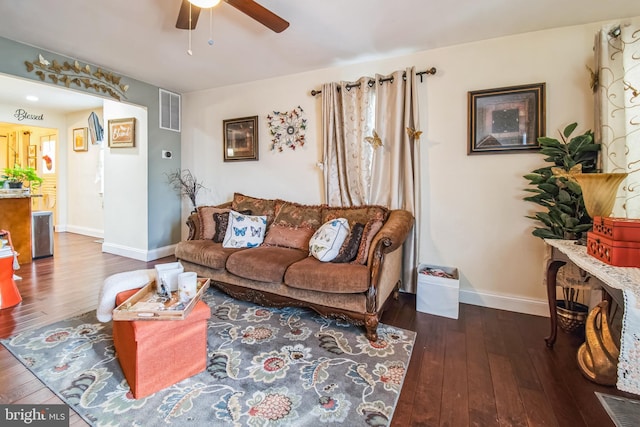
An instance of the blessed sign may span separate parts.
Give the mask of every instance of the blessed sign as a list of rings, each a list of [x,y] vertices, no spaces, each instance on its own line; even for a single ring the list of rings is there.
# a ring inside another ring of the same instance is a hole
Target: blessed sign
[[[125,119],[113,119],[108,121],[109,137],[109,147],[116,148],[126,148],[135,146],[135,118],[127,118]]]
[[[14,117],[19,121],[26,120],[24,119],[31,120],[44,120],[43,115],[44,114],[31,114],[26,111],[27,110],[21,109],[17,109],[14,114]]]

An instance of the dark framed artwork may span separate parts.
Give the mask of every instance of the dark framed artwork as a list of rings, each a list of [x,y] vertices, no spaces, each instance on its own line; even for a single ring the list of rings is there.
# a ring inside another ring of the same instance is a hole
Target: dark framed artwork
[[[223,152],[225,162],[230,161],[258,160],[258,116],[223,120]]]
[[[545,134],[545,83],[533,84],[475,91],[468,92],[468,154],[483,154],[525,152],[540,149],[537,139]]]

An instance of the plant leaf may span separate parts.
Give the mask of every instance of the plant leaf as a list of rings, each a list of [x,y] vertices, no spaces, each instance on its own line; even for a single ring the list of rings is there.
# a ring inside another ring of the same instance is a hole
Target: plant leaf
[[[576,128],[577,126],[577,122],[575,122],[566,126],[563,132],[564,137],[567,138],[571,135]]]

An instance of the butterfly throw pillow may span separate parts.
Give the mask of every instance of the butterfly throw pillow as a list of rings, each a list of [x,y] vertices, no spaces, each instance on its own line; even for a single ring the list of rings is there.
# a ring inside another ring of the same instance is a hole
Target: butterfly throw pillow
[[[341,247],[349,234],[350,230],[348,220],[344,218],[339,218],[329,221],[322,225],[314,234],[309,242],[310,254],[320,261],[325,262],[332,261],[338,254]]]
[[[229,213],[228,224],[222,246],[228,248],[248,248],[260,246],[264,239],[267,222],[267,216],[257,216],[247,215],[231,210]]]

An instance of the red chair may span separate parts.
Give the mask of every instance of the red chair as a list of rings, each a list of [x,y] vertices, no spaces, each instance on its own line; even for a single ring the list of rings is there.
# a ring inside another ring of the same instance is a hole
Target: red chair
[[[14,267],[13,269],[15,251],[14,251],[9,231],[4,230],[0,230],[0,238],[7,238],[12,252],[0,256],[0,309],[10,308],[20,303],[22,299],[17,287],[13,278],[14,274]]]

